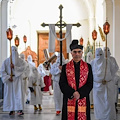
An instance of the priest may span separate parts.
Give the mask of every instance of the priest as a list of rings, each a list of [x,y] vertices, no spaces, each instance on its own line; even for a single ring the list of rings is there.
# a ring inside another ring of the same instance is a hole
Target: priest
[[[71,52],[72,56],[73,59],[69,62],[66,64],[62,66],[62,70],[59,84],[60,86],[60,88],[64,96],[63,97],[63,103],[62,116],[62,120],[90,120],[90,107],[89,94],[92,89],[93,85],[93,76],[92,72],[91,65],[85,62],[80,58],[82,58],[83,50],[83,46],[78,44],[78,40],[73,40],[71,44],[70,45]]]

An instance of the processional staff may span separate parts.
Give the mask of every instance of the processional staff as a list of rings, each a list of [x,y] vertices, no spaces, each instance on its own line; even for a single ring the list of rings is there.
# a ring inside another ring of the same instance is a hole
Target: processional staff
[[[108,58],[107,53],[107,34],[109,33],[110,29],[110,24],[106,21],[103,26],[103,29],[106,36],[105,47],[106,49],[105,54],[106,60],[105,73],[104,77],[103,84],[106,84],[106,80],[105,79],[107,72],[107,56]]]
[[[54,25],[60,28],[59,35],[60,33],[60,39],[62,39],[62,28],[66,27],[67,24],[63,21],[62,20],[62,12],[63,6],[61,5],[59,6],[60,12],[60,21],[59,21]],[[62,66],[62,41],[60,41],[60,66]],[[81,26],[80,23],[76,23],[78,24],[72,24],[72,26],[75,26],[80,27]],[[42,27],[49,26],[49,24],[42,23],[41,25]]]
[[[93,52],[94,56],[95,59],[95,42],[97,38],[97,31],[94,29],[92,33],[92,37],[94,41],[93,44],[94,48]]]
[[[6,32],[7,36],[7,38],[10,42],[10,59],[11,67],[10,65],[11,69],[11,77],[12,79],[12,74],[13,76],[12,71],[12,54],[11,45],[11,41],[13,37],[13,32],[11,28],[8,28]]]

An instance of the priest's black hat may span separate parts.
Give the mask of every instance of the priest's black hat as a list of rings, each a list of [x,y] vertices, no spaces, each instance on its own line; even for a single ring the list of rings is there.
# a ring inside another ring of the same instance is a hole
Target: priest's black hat
[[[83,46],[78,44],[78,40],[76,39],[74,39],[70,45],[70,50],[72,51],[74,49],[79,49],[83,50]]]

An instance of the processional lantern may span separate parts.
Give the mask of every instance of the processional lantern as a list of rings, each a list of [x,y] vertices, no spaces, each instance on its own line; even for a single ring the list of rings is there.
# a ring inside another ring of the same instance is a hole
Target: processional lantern
[[[11,45],[11,41],[13,37],[13,32],[11,28],[8,28],[6,32],[7,38],[10,42],[10,62],[12,65],[12,54]],[[11,79],[12,77],[12,66],[11,68]]]
[[[104,33],[107,35],[109,33],[110,29],[110,24],[106,21],[103,26]]]
[[[24,44],[25,43],[27,42],[27,38],[25,34],[23,37]]]
[[[27,38],[25,34],[23,37],[23,41],[25,44],[25,49],[26,51],[26,46]]]
[[[95,41],[97,38],[97,31],[95,30],[94,29],[92,33],[92,37],[94,41],[93,45],[94,43],[94,51],[93,49],[94,55],[94,59],[95,57]]]
[[[10,42],[11,41],[13,37],[13,32],[11,28],[8,28],[6,32],[7,36],[7,40],[8,38]]]
[[[105,55],[107,59],[107,34],[109,33],[110,29],[110,24],[106,21],[103,26],[104,33],[106,34],[106,45],[105,43],[106,51],[106,55]]]
[[[14,39],[16,47],[20,46],[19,45],[19,39],[17,34],[15,38],[16,39]]]
[[[83,45],[83,41],[84,41],[82,37],[80,39],[80,45]]]
[[[107,72],[107,34],[109,33],[110,29],[110,24],[106,21],[103,26],[104,33],[106,34],[106,44],[105,45],[106,49],[105,54],[106,59],[105,72],[104,78],[102,82],[104,84],[106,84],[107,83],[105,79]]]
[[[93,30],[92,35],[93,40],[95,41],[97,38],[97,31],[95,30]]]

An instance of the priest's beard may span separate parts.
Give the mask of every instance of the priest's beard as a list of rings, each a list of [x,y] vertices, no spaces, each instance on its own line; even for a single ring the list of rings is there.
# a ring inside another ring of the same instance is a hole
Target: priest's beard
[[[17,65],[18,61],[19,56],[18,58],[18,52],[16,51],[12,51],[12,63],[15,65]]]

